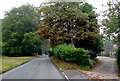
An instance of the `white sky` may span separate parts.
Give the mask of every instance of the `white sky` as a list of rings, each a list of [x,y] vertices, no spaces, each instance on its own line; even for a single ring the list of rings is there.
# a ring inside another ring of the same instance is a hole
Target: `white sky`
[[[35,6],[39,6],[40,4],[41,3],[46,1],[44,0],[2,0],[0,3],[0,19],[3,19],[4,17],[4,11],[7,11],[15,7],[18,7],[22,5],[27,4],[27,3]],[[89,3],[93,5],[93,6],[97,8],[96,12],[97,10],[97,12],[102,11],[103,11],[108,8],[102,6],[102,4],[106,4],[108,0],[87,0],[88,2]]]
[[[46,1],[48,0],[2,0],[0,3],[0,19],[3,19],[5,16],[4,17],[5,11],[8,11],[15,7],[21,7],[19,6],[24,5],[28,3],[28,4],[33,5],[37,7],[40,6],[41,3]],[[88,3],[94,5],[92,6],[98,9],[94,10],[98,13],[100,13],[100,11],[103,11],[107,9],[107,7],[103,7],[102,4],[106,5],[108,1],[109,0],[87,0]],[[100,34],[104,33],[103,32],[102,28],[101,30],[100,28]],[[100,17],[99,15],[99,17],[102,21],[103,17]]]
[[[3,19],[5,16],[4,17],[5,11],[8,11],[15,7],[21,7],[19,6],[24,5],[28,3],[28,4],[36,6],[36,7],[40,6],[41,3],[46,1],[48,0],[2,0],[0,3],[0,19]],[[87,0],[88,3],[94,5],[92,6],[98,9],[94,10],[98,13],[100,13],[100,11],[103,11],[107,9],[107,7],[103,7],[102,4],[106,5],[108,1],[109,0]],[[100,28],[100,34],[104,33],[103,32],[103,29]],[[102,21],[103,17],[100,17],[99,15],[99,17]]]
[[[16,7],[20,7],[20,6],[28,3],[29,4],[36,6],[40,6],[40,3],[45,2],[45,0],[2,0],[0,3],[0,19],[3,19],[4,17],[4,11],[8,11],[13,8]]]

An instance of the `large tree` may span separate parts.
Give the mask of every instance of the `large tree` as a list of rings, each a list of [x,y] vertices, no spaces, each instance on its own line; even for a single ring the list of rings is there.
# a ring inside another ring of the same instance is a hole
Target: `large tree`
[[[25,42],[31,44],[32,44],[33,44],[31,40],[31,38],[29,38],[31,36],[32,38],[31,34],[25,34],[31,32],[35,32],[38,28],[38,23],[41,23],[37,20],[39,20],[40,16],[37,12],[36,14],[36,10],[35,7],[28,4],[26,5],[24,5],[17,8],[13,8],[13,9],[7,12],[6,11],[5,17],[2,22],[2,26],[3,30],[2,28],[3,49],[3,53],[10,56],[14,56],[27,55],[25,54],[29,55],[30,54],[24,50],[27,49],[29,52],[28,48],[26,48],[28,46],[22,46],[24,45],[22,44],[27,45],[29,44],[25,44]],[[28,42],[26,42],[26,39],[28,38]],[[31,49],[33,48],[32,45],[31,45]],[[33,52],[30,53],[31,54]]]
[[[51,47],[53,47],[60,44],[67,43],[67,44],[74,43],[76,47],[80,47],[91,50],[95,52],[97,52],[94,56],[96,57],[97,53],[99,53],[100,53],[102,49],[101,50],[102,46],[100,40],[99,40],[100,38],[98,28],[99,30],[99,26],[96,19],[97,15],[93,9],[92,5],[88,4],[89,3],[72,2],[48,2],[50,3],[45,3],[41,4],[41,5],[38,9],[38,11],[42,17],[43,20],[41,21],[44,22],[40,25],[39,26],[39,30],[36,32],[38,33],[40,38],[45,39],[50,39]],[[92,46],[94,47],[91,47]]]
[[[88,36],[98,35],[98,30],[97,30],[99,26],[98,27],[96,16],[97,16],[93,10],[93,7],[87,3],[73,2],[51,2],[47,3],[43,3],[38,9],[38,13],[39,12],[43,19],[43,23],[39,26],[39,30],[37,32],[40,36],[40,38],[47,39],[47,38],[50,39],[52,47],[53,47],[59,44],[66,43],[72,43],[78,40],[78,41],[82,39],[88,38]]]
[[[17,8],[13,8],[13,9],[5,13],[5,17],[2,22],[3,40],[4,42],[8,40],[10,37],[12,33],[17,32],[20,34],[22,34],[22,35],[27,32],[34,31],[38,28],[37,26],[39,22],[36,21],[39,19],[39,16],[40,18],[39,14],[36,13],[35,7],[34,7],[30,5],[24,5],[22,6]]]

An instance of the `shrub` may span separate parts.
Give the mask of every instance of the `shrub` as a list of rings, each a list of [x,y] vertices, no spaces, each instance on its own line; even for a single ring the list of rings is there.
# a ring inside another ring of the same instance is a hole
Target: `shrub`
[[[93,37],[88,36],[90,37],[83,39],[79,40],[81,41],[75,40],[75,47],[82,48],[86,49],[84,50],[88,50],[91,52],[89,54],[91,59],[95,59],[99,53],[100,54],[103,50],[104,52],[103,45],[103,41],[101,36]]]
[[[49,50],[49,52],[61,59],[62,59],[68,62],[74,62],[80,65],[92,65],[90,61],[90,56],[88,54],[89,52],[88,51],[83,49],[84,48],[75,48],[75,46],[70,44],[70,45],[65,44],[63,45],[59,45]]]
[[[92,51],[93,50],[89,50],[90,59],[95,59],[97,57],[97,53]]]
[[[108,51],[104,53],[104,57],[105,56],[109,57],[110,55]]]
[[[116,58],[117,64],[119,71],[120,74],[120,46],[116,52]]]

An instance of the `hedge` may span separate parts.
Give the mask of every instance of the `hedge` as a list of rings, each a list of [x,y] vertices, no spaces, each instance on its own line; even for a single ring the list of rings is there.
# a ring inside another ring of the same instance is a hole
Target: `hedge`
[[[59,58],[64,60],[68,62],[74,62],[80,65],[90,65],[88,66],[93,65],[90,59],[89,51],[85,50],[82,48],[75,48],[75,46],[70,44],[69,45],[65,44],[63,45],[59,45],[53,48],[49,49],[49,52]]]
[[[116,53],[116,58],[117,64],[119,71],[120,74],[120,47],[119,47]]]

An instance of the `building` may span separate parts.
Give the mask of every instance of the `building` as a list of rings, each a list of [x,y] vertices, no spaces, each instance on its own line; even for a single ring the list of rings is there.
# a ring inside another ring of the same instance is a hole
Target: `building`
[[[118,48],[118,43],[114,43],[116,44],[112,44],[110,56],[115,56],[117,48]]]

